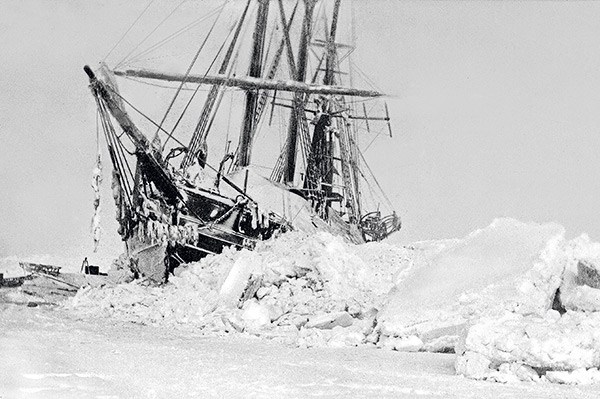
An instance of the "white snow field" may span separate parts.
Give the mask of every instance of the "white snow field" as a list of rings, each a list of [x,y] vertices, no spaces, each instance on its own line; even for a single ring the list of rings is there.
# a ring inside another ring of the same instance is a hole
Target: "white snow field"
[[[0,364],[0,397],[5,398],[205,398],[457,398],[597,398],[600,392],[597,385],[570,386],[566,385],[519,383],[500,384],[468,379],[454,373],[454,355],[434,353],[407,353],[377,349],[373,347],[347,348],[298,348],[245,335],[207,336],[198,333],[106,319],[81,319],[62,309],[33,308],[4,304],[0,308],[0,349],[2,353]]]
[[[597,397],[600,392],[600,245],[583,236],[567,241],[561,225],[524,223],[511,219],[497,219],[489,226],[472,233],[463,239],[423,242],[402,247],[379,242],[357,246],[325,233],[312,234],[290,233],[259,245],[255,251],[229,251],[177,269],[166,285],[153,287],[142,281],[83,288],[63,305],[32,308],[2,303],[2,315],[0,397],[296,397],[317,396],[340,397]],[[0,296],[14,303],[43,302],[25,287]]]

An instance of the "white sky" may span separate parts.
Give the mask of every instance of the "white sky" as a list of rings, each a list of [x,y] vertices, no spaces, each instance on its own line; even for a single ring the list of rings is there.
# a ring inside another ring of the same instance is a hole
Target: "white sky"
[[[600,161],[600,2],[481,2],[355,1],[359,50],[355,62],[391,97],[389,101],[395,137],[379,139],[365,155],[405,223],[394,241],[406,242],[424,239],[460,237],[500,216],[510,216],[526,221],[555,221],[564,225],[572,236],[586,231],[595,239],[600,238]],[[66,252],[89,256],[93,243],[89,232],[93,194],[90,184],[95,155],[95,110],[82,65],[100,62],[149,1],[106,1],[9,0],[0,2],[0,131],[3,139],[0,149],[0,256]],[[109,193],[103,197],[105,233],[101,253],[118,253],[112,200]],[[213,1],[198,1],[187,9],[216,7]],[[103,186],[110,186],[108,169]]]

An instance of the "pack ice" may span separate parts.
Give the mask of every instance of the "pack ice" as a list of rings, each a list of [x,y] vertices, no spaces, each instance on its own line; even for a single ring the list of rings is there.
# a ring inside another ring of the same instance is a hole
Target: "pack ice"
[[[523,223],[512,219],[497,219],[488,227],[475,231],[463,239],[422,242],[402,247],[379,242],[356,246],[328,233],[311,234],[288,233],[274,240],[260,243],[254,251],[228,251],[179,268],[168,284],[160,287],[146,286],[138,281],[114,286],[82,289],[67,305],[83,315],[102,316],[137,322],[189,328],[208,334],[240,333],[278,340],[301,347],[376,345],[382,348],[409,351],[456,351],[456,372],[472,378],[506,382],[520,380],[568,383],[588,383],[600,381],[600,272],[600,244],[590,242],[586,235],[567,242],[563,227],[556,224]]]
[[[599,381],[600,351],[600,315],[595,311],[600,310],[599,286],[589,286],[597,282],[600,247],[585,236],[567,242],[564,237],[564,229],[556,224],[541,225],[508,219],[497,219],[489,226],[439,250],[431,251],[417,260],[412,273],[394,287],[378,317],[379,346],[398,350],[456,350],[456,372],[470,377],[500,381],[523,380],[535,381],[542,380],[565,383],[587,383]]]
[[[254,251],[229,251],[177,269],[167,285],[160,287],[145,286],[137,282],[108,287],[82,289],[68,304],[82,314],[112,317],[135,322],[194,328],[208,334],[241,333],[279,340],[304,347],[321,346],[356,346],[366,342],[373,331],[374,319],[387,294],[394,285],[396,274],[410,266],[411,250],[382,243],[373,243],[361,246],[349,244],[339,237],[326,233],[312,234],[288,233],[275,240],[259,243]]]
[[[560,284],[564,264],[559,260],[555,260],[553,254],[563,241],[564,229],[556,224],[539,225],[523,223],[510,219],[497,219],[490,226],[472,233],[465,238],[437,251],[430,251],[416,261],[415,271],[394,287],[378,317],[382,345],[396,350],[452,350],[457,341],[459,334],[469,321],[485,316],[501,315],[505,310],[522,314],[543,313],[550,307],[553,296]]]

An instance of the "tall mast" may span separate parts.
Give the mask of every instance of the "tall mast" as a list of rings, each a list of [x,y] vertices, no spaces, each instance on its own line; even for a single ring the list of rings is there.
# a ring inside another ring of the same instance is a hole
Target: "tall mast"
[[[338,141],[340,154],[339,154],[346,204],[341,204],[346,206],[350,221],[357,221],[360,217],[361,212],[359,200],[358,174],[356,156],[356,144],[352,137],[352,130],[346,117],[335,121],[335,127],[338,132],[339,139]],[[336,35],[340,4],[341,0],[336,0],[335,2],[330,34],[326,46],[326,62],[325,75],[323,83],[326,85],[331,85],[335,84],[335,73],[336,65],[338,62],[337,55]],[[325,183],[324,188],[326,197],[330,197],[332,192],[333,174],[333,168],[329,167],[326,174],[322,177]],[[326,153],[325,158],[330,161],[332,166],[333,156],[333,141],[331,135],[326,147]]]
[[[259,5],[253,39],[253,48],[249,73],[249,77],[260,78],[262,73],[263,56],[266,33],[269,4],[269,0],[259,0]],[[237,166],[245,166],[249,165],[251,157],[251,142],[257,102],[259,94],[257,90],[246,90],[246,101],[244,119],[237,162]]]
[[[335,0],[330,32],[326,50],[327,51],[324,84],[327,85],[334,85],[334,70],[336,67],[337,55],[336,40],[338,17],[341,0]],[[328,137],[323,136],[323,157],[324,161],[322,166],[324,183],[323,188],[326,198],[330,198],[333,191],[333,136],[331,131],[328,132]]]
[[[307,167],[307,178],[305,182],[305,189],[312,191],[313,195],[317,198],[318,211],[322,212],[323,216],[327,217],[327,207],[331,202],[333,190],[333,133],[331,130],[332,121],[331,114],[337,112],[334,108],[335,101],[326,98],[318,105],[322,113],[316,122],[312,137],[310,157]],[[334,84],[334,71],[336,59],[336,47],[335,43],[339,10],[340,4],[340,0],[336,0],[334,4],[333,16],[329,33],[327,39],[325,54],[326,66],[323,84],[329,86]]]
[[[306,71],[308,50],[308,46],[312,29],[312,18],[316,0],[305,0],[305,12],[303,22],[301,38],[298,54],[298,62],[295,80],[304,82],[306,75]],[[286,165],[285,172],[285,183],[293,183],[294,179],[296,160],[296,153],[298,130],[298,113],[293,111],[300,108],[298,102],[303,100],[297,94],[294,98],[294,109],[291,113],[288,133]]]
[[[341,0],[336,0],[334,5],[334,9],[329,38],[327,44],[326,67],[324,82],[325,85],[332,85],[334,82],[334,73],[336,53],[336,48],[335,39],[337,30],[337,26],[339,10]]]

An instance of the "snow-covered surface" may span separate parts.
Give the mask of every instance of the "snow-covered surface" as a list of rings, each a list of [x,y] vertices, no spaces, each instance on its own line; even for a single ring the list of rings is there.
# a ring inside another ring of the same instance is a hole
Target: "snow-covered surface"
[[[143,280],[83,288],[55,312],[95,325],[140,325],[163,336],[167,334],[235,345],[240,342],[250,342],[263,349],[270,345],[283,345],[291,351],[311,348],[321,354],[327,350],[351,348],[359,353],[386,353],[419,363],[413,356],[428,356],[450,364],[458,374],[472,378],[503,382],[521,381],[568,384],[595,384],[600,382],[600,283],[600,244],[591,242],[585,235],[568,242],[564,237],[564,229],[556,224],[523,223],[512,219],[497,219],[490,226],[474,232],[463,239],[421,242],[406,246],[375,243],[357,246],[327,233],[289,233],[259,244],[255,251],[226,251],[178,269],[167,285],[153,286]],[[375,396],[398,394],[409,396],[420,395],[414,391],[397,391],[378,384],[374,391]],[[24,291],[5,296],[9,302],[28,303],[32,298]],[[457,353],[439,357],[409,352],[449,352]],[[344,392],[350,386],[334,384],[335,388],[318,392]],[[439,390],[425,391],[424,396],[438,396]],[[124,280],[127,273],[121,269],[118,280]],[[363,385],[350,385],[363,393]],[[377,348],[394,349],[366,352]]]
[[[546,370],[565,371],[583,373],[588,375],[589,382],[600,382],[600,374],[597,369],[600,365],[600,313],[567,312],[561,316],[557,311],[549,310],[543,318],[537,315],[522,315],[510,312],[499,318],[486,318],[478,320],[476,324],[469,328],[464,343],[459,344],[457,350],[459,354],[456,365],[457,372],[474,378],[500,380],[513,378],[535,381],[539,379],[538,374],[545,378]],[[521,370],[515,370],[513,365],[519,365]]]
[[[584,235],[571,241],[561,240],[546,248],[541,257],[540,270],[553,271],[552,286],[557,292],[543,308],[528,312],[507,308],[502,315],[488,313],[479,318],[472,318],[469,326],[463,330],[461,341],[456,347],[457,354],[456,369],[458,373],[474,378],[501,381],[519,380],[534,381],[539,380],[570,384],[587,384],[600,382],[600,311],[600,290],[597,284],[600,274],[600,245],[592,242]],[[534,286],[540,286],[539,279],[530,279]],[[556,277],[560,282],[555,284]]]
[[[447,344],[452,347],[465,323],[484,315],[502,314],[506,308],[519,313],[544,313],[549,307],[559,283],[565,265],[555,258],[554,253],[563,241],[564,229],[557,224],[546,224],[522,223],[512,219],[497,219],[490,226],[472,233],[465,238],[440,248],[428,251],[416,261],[413,272],[395,286],[378,317],[378,327],[386,340],[386,346],[400,350],[410,341],[409,349],[419,345],[443,346]]]
[[[20,256],[13,255],[0,258],[0,273],[4,273],[4,277],[13,277],[22,276],[26,274],[19,264],[21,261],[27,262],[43,264],[60,267],[62,272],[79,272],[82,264],[83,258],[69,256],[49,255],[34,255]],[[108,270],[112,264],[113,258],[109,256],[96,256],[96,254],[90,254],[89,259],[89,263],[95,265],[99,265],[102,270]]]
[[[82,319],[65,310],[27,307],[0,304],[0,347],[3,351],[0,366],[0,396],[4,398],[114,398],[304,398],[308,397],[343,398],[560,398],[597,398],[600,393],[598,385],[576,387],[553,384],[496,384],[468,379],[455,375],[453,367],[454,355],[429,353],[403,353],[366,348],[317,348],[303,349],[243,336],[207,337],[198,333],[103,319]]]
[[[170,284],[160,287],[150,287],[137,282],[113,287],[87,288],[79,292],[67,306],[84,315],[116,318],[123,320],[187,328],[202,329],[207,335],[225,332],[243,332],[277,339],[303,346],[355,346],[365,342],[372,331],[374,319],[386,296],[399,276],[411,267],[410,256],[413,250],[377,243],[355,246],[327,233],[308,235],[300,233],[288,233],[276,240],[260,243],[254,251],[237,251],[229,250],[218,256],[208,257],[199,262],[178,269],[176,275],[170,278]],[[239,302],[244,295],[248,300]]]
[[[600,243],[591,242],[587,235],[582,235],[568,243],[567,249],[569,258],[565,271],[560,289],[560,295],[561,301],[566,308],[570,310],[583,311],[600,311],[600,287],[596,281],[587,282],[582,269],[587,268],[597,275],[600,275]],[[594,287],[587,284],[595,285]]]

